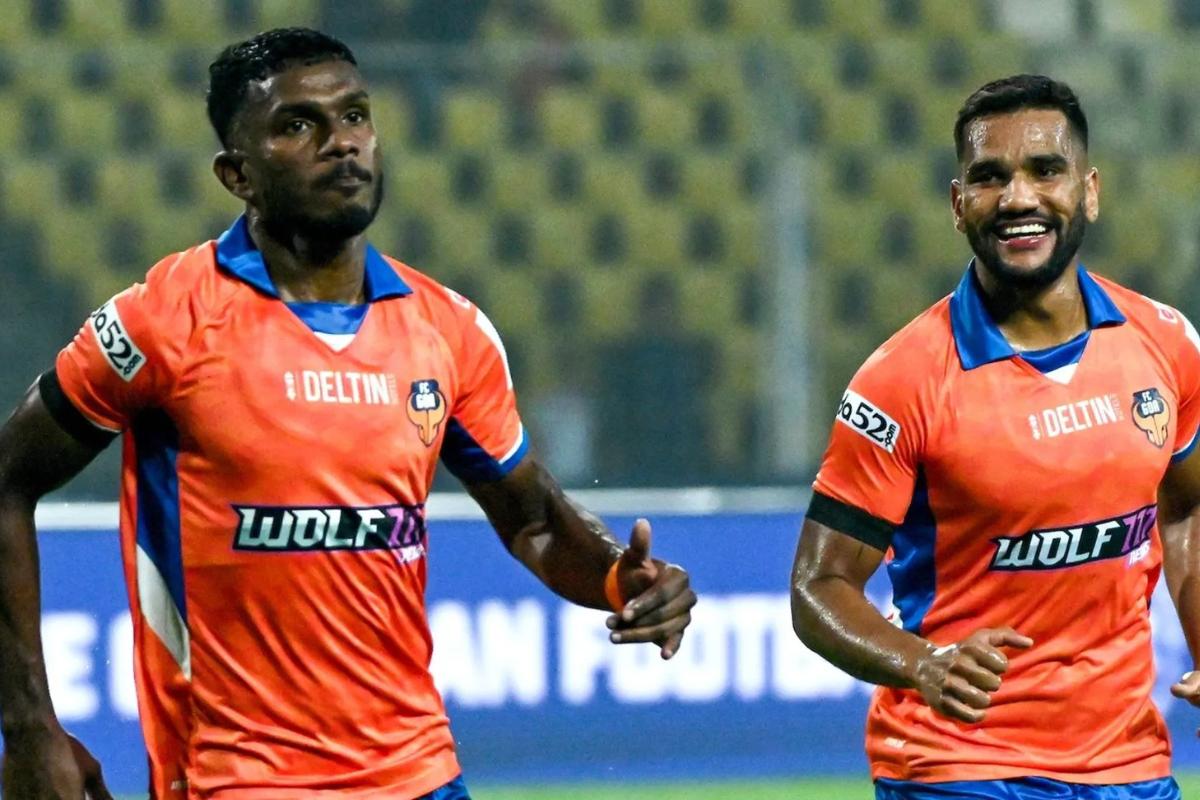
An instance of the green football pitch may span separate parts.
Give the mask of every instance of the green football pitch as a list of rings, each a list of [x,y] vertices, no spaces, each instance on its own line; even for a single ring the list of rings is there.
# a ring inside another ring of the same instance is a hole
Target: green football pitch
[[[870,800],[874,797],[871,785],[867,780],[800,780],[794,781],[719,783],[627,783],[562,785],[537,787],[519,786],[492,787],[472,786],[471,791],[474,800],[860,800]],[[1200,773],[1177,775],[1184,798],[1200,798]],[[142,800],[136,796],[128,796],[121,800]]]

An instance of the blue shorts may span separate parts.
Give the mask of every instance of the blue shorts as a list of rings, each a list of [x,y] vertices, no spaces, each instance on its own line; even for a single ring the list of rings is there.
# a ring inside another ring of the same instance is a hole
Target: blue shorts
[[[424,795],[416,800],[471,800],[464,781],[461,775],[452,781],[428,794]]]
[[[1125,784],[1093,785],[1069,783],[1038,777],[1030,777],[1009,780],[921,783],[880,779],[876,781],[875,800],[1182,800],[1181,790],[1173,778]]]

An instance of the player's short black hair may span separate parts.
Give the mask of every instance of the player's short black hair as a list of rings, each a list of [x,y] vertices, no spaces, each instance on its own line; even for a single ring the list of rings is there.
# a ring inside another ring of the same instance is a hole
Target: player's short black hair
[[[357,66],[357,61],[349,48],[339,40],[318,31],[301,27],[268,30],[244,41],[226,47],[209,67],[210,80],[207,95],[207,111],[209,119],[222,145],[227,147],[234,120],[245,100],[250,83],[266,79],[292,65],[309,65],[331,60],[341,60]]]
[[[1065,115],[1074,133],[1081,141],[1086,152],[1088,145],[1088,123],[1078,98],[1072,89],[1066,84],[1043,75],[1029,74],[1020,74],[991,82],[981,87],[968,97],[958,114],[954,130],[954,138],[957,157],[961,160],[965,148],[964,135],[967,126],[975,119],[993,114],[1010,112],[1028,108],[1037,109],[1057,109]]]

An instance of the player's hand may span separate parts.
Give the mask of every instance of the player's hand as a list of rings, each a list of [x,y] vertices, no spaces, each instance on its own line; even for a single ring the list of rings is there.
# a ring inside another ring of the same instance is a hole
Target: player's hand
[[[682,568],[650,557],[651,529],[648,520],[640,519],[634,523],[629,545],[620,558],[617,569],[617,578],[622,598],[628,598],[622,610],[608,618],[607,625],[613,631],[609,636],[614,643],[653,642],[659,645],[662,658],[669,659],[678,651],[685,629],[691,620],[690,612],[697,598],[690,586],[688,575]]]
[[[1174,696],[1185,700],[1195,706],[1200,707],[1200,670],[1193,670],[1183,675],[1180,680],[1171,687],[1171,692]]]
[[[6,740],[6,750],[0,764],[0,782],[5,797],[35,800],[114,800],[104,782],[99,763],[76,738],[60,730],[12,736]]]
[[[959,643],[934,649],[918,664],[916,687],[932,709],[943,716],[969,723],[977,723],[983,720],[993,693],[1000,687],[1002,676],[1008,669],[1008,658],[1000,648],[1005,647],[1025,649],[1033,644],[1033,640],[1007,627],[978,630]]]

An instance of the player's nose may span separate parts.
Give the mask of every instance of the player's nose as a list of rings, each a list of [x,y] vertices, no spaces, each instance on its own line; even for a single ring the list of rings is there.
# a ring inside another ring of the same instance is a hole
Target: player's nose
[[[1003,213],[1010,214],[1033,210],[1039,206],[1040,200],[1033,182],[1018,171],[1010,179],[1002,191],[999,201],[999,210]]]

